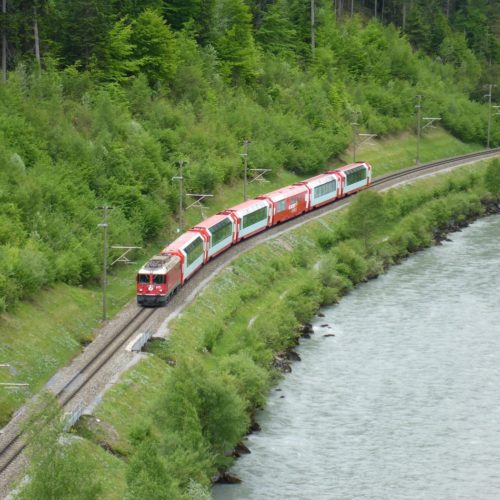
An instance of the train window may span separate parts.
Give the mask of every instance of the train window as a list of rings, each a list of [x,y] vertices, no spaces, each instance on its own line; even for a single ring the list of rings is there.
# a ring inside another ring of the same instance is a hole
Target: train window
[[[212,247],[216,245],[222,241],[230,237],[232,233],[232,225],[231,221],[227,218],[226,218],[220,222],[209,228],[210,233],[212,234],[211,243]]]
[[[276,213],[279,213],[284,211],[286,207],[286,203],[285,200],[280,200],[282,201],[277,202],[276,209]]]
[[[330,181],[315,187],[314,190],[314,197],[316,198],[324,196],[330,193],[335,192],[336,188],[336,182],[337,181],[334,180]]]
[[[187,265],[189,266],[199,258],[203,253],[203,243],[202,238],[198,236],[193,242],[186,246],[184,250],[187,256]]]
[[[242,229],[249,227],[267,218],[267,207],[263,207],[259,209],[244,216],[242,220]]]
[[[348,171],[345,171],[346,177],[346,184],[349,185],[353,184],[362,180],[366,179],[366,170],[364,166],[360,166],[352,169]]]
[[[153,275],[153,283],[157,285],[165,284],[166,282],[166,275]]]
[[[139,274],[138,277],[138,283],[141,284],[149,284],[150,282],[150,275],[148,274]]]

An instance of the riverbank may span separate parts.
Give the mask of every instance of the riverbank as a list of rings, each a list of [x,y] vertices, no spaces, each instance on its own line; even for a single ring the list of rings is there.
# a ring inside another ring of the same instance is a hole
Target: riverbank
[[[300,325],[306,324],[321,305],[334,303],[358,283],[377,276],[412,253],[428,246],[451,230],[498,207],[484,185],[485,164],[466,167],[452,173],[427,179],[410,186],[380,194],[368,191],[355,198],[350,209],[311,223],[242,256],[221,274],[170,327],[172,335],[166,342],[155,342],[148,346],[149,356],[109,391],[93,417],[81,422],[79,428],[80,433],[96,444],[95,454],[112,451],[120,473],[115,481],[105,487],[105,498],[119,498],[114,493],[127,489],[131,495],[157,488],[160,480],[172,498],[180,498],[192,491],[205,491],[219,471],[227,469],[233,461],[233,449],[251,426],[252,414],[265,403],[269,389],[282,375],[275,362],[301,336]],[[154,460],[159,468],[151,469],[150,460]],[[118,456],[127,458],[127,464]]]

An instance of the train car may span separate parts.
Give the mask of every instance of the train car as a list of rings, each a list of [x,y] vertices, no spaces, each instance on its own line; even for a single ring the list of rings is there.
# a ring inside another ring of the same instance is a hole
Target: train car
[[[230,215],[236,224],[235,242],[255,234],[266,229],[271,224],[272,208],[270,202],[265,199],[252,199],[220,212],[219,215]]]
[[[342,193],[342,178],[334,172],[326,174],[322,174],[294,184],[297,185],[303,185],[307,187],[309,191],[309,201],[308,210],[313,209],[332,202],[336,199],[341,197]]]
[[[181,284],[181,261],[179,257],[175,255],[158,255],[151,258],[139,271],[136,277],[137,289],[137,304],[147,306],[164,305],[175,292]]]
[[[182,284],[203,265],[205,258],[205,250],[206,246],[204,238],[200,232],[189,230],[178,238],[164,249],[161,253],[161,255],[174,255],[179,257],[181,262],[181,282]]]
[[[360,163],[355,163],[327,172],[330,174],[337,174],[341,179],[342,196],[350,195],[370,185],[371,184],[372,166],[366,162],[358,162]]]
[[[297,184],[282,188],[278,190],[258,196],[256,199],[268,200],[272,207],[272,211],[271,226],[280,223],[297,216],[307,211],[309,204],[309,190],[307,186],[302,184]]]
[[[191,231],[196,231],[203,235],[205,242],[205,263],[213,257],[224,251],[236,241],[236,235],[237,223],[231,215],[217,214],[203,221],[191,229]]]

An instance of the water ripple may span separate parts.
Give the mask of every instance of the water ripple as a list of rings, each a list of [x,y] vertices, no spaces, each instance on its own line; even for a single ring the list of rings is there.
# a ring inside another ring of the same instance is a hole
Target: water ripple
[[[390,270],[385,276],[359,287],[336,306],[324,310],[325,317],[314,325],[317,334],[300,346],[301,361],[280,385],[281,392],[272,391],[268,404],[259,418],[263,431],[249,436],[247,444],[253,453],[238,460],[232,471],[244,480],[242,484],[217,486],[213,491],[215,499],[305,499],[496,499],[500,498],[500,278],[500,217],[489,217],[452,236],[453,241],[421,253]],[[331,324],[331,330],[320,327],[325,323]],[[321,337],[333,331],[336,337]]]

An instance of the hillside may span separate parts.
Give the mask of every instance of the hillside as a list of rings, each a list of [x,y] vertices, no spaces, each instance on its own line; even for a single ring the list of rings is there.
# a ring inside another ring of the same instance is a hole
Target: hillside
[[[484,99],[484,85],[498,77],[498,9],[486,1],[450,2],[399,1],[373,2],[353,2],[353,17],[345,2],[314,1],[314,25],[311,31],[311,5],[297,0],[249,1],[238,0],[117,2],[107,1],[38,1],[34,3],[8,0],[2,19],[2,65],[4,81],[0,86],[0,288],[0,312],[53,283],[91,284],[99,278],[101,245],[95,229],[102,215],[96,207],[111,204],[110,241],[137,246],[173,235],[179,190],[172,180],[180,158],[188,161],[185,171],[186,191],[208,193],[241,177],[242,140],[250,140],[250,167],[272,169],[271,177],[284,168],[300,176],[310,175],[341,154],[351,142],[351,123],[357,119],[360,132],[376,133],[380,137],[415,128],[416,95],[422,95],[422,116],[440,117],[443,127],[465,142],[486,143],[488,109]],[[493,118],[491,145],[500,145],[500,128]]]

